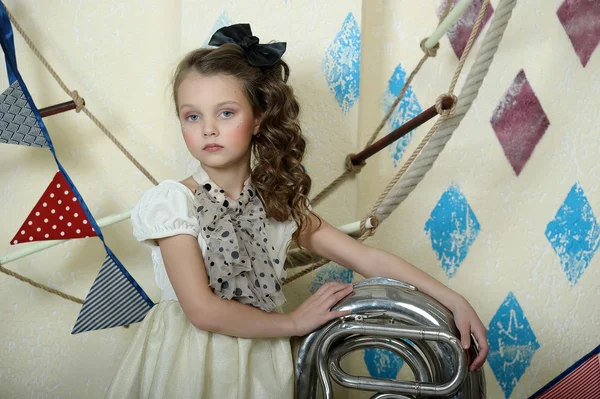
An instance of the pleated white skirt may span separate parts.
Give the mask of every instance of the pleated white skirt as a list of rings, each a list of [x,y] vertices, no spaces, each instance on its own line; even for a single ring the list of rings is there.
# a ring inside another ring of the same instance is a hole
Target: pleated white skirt
[[[113,399],[138,398],[209,399],[282,399],[293,398],[294,388],[294,375],[292,355],[289,338],[255,339],[237,338],[204,331],[193,326],[186,317],[178,301],[165,299],[153,307],[141,324],[108,390],[106,398]]]

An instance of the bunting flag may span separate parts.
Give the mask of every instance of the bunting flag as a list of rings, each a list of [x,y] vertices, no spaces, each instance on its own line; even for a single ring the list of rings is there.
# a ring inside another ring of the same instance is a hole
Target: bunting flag
[[[14,38],[10,19],[2,2],[0,0],[0,39],[2,42],[2,48],[5,54],[5,61],[8,78],[11,85],[17,80],[15,72],[17,66],[15,54],[16,54],[14,42]],[[12,55],[12,59],[8,58]]]
[[[109,252],[85,300],[72,332],[74,334],[89,331],[121,326],[142,321],[145,316],[154,304],[147,296],[114,255]]]
[[[55,174],[53,179],[19,230],[13,238],[10,244],[14,245],[25,242],[79,238],[83,238],[97,235],[80,203],[77,193],[73,191],[60,171]]]
[[[600,363],[599,359],[600,349],[600,345],[591,352],[586,355],[533,395],[528,399],[585,399],[600,398]]]
[[[18,70],[11,23],[4,4],[0,1],[0,45],[4,53],[10,86],[0,97],[0,143],[18,144],[48,148],[54,157],[59,171],[13,239],[10,244],[25,242],[97,236],[102,242],[106,250],[107,255],[100,271],[82,307],[72,332],[74,334],[82,332],[120,326],[140,322],[154,304],[108,247],[101,231],[82,197],[57,157],[51,138],[38,110]]]
[[[18,80],[17,80],[0,95],[0,143],[13,144],[46,148],[50,148],[44,135],[42,130],[38,124],[35,116],[25,97]]]

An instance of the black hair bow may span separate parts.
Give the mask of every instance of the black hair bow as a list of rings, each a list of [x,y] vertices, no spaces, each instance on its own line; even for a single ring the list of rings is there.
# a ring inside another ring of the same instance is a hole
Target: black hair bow
[[[208,44],[211,46],[219,46],[226,43],[233,43],[239,45],[245,52],[247,60],[251,65],[259,67],[266,66],[270,66],[275,64],[280,60],[286,49],[286,42],[280,42],[265,44],[259,44],[259,39],[253,35],[249,24],[236,24],[223,27],[216,31],[211,38]]]

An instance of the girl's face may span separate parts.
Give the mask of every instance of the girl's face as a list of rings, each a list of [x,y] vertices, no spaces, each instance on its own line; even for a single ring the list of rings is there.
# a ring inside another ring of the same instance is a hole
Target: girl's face
[[[216,169],[225,169],[233,167],[239,167],[250,162],[251,137],[259,132],[259,119],[254,117],[253,111],[243,90],[241,82],[235,77],[223,74],[207,76],[191,71],[181,83],[178,89],[178,109],[184,140],[191,154],[200,161],[203,166]]]

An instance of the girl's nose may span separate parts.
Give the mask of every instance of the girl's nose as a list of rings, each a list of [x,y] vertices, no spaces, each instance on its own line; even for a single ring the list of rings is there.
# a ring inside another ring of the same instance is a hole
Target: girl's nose
[[[211,136],[218,136],[218,130],[215,123],[211,121],[206,121],[206,123],[204,127],[204,136],[206,137]]]

